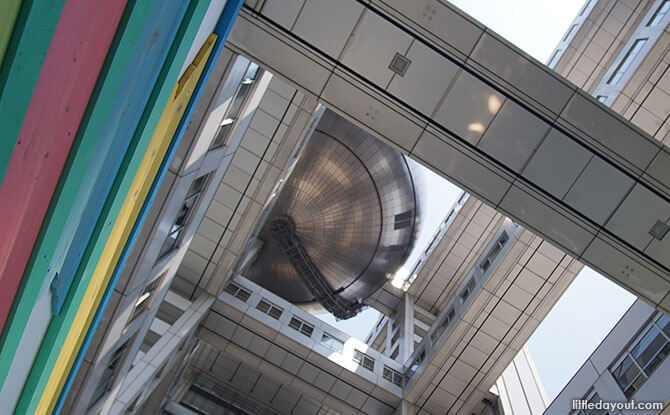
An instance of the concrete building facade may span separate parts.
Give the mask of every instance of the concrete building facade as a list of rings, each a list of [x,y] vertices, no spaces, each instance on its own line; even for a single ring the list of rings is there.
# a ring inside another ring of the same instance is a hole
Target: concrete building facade
[[[162,177],[145,179],[148,198],[138,222],[127,219],[127,232],[115,242],[119,253],[105,264],[117,279],[95,286],[96,299],[106,293],[101,308],[89,304],[90,318],[73,314],[86,300],[73,300],[67,284],[59,291],[61,278],[39,280],[42,289],[10,356],[4,348],[1,397],[18,413],[122,414],[127,413],[349,414],[528,414],[542,413],[548,403],[524,344],[586,262],[640,297],[657,320],[670,311],[670,269],[667,231],[670,224],[670,187],[666,84],[668,1],[588,1],[549,62],[549,70],[452,5],[436,1],[250,1],[236,5],[223,1],[183,2],[193,17],[188,40],[180,31],[174,44],[181,54],[173,63],[174,92],[188,91],[165,135],[172,153],[161,160]],[[391,280],[361,301],[383,313],[368,339],[354,339],[244,275],[264,247],[260,234],[273,205],[328,110],[353,126],[467,190],[448,210],[432,241],[401,282]],[[61,297],[73,317],[69,325],[48,308]],[[80,330],[79,343],[61,339],[53,324]],[[123,11],[121,35],[141,10],[134,6]],[[54,348],[35,350],[43,339],[66,346],[56,360]],[[19,29],[33,11],[19,10]],[[105,244],[115,236],[111,234],[89,243]],[[649,381],[647,388],[656,392],[659,384]]]

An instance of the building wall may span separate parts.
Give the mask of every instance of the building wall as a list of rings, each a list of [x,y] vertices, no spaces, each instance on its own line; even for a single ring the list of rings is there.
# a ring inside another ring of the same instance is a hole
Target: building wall
[[[623,1],[603,0],[599,1],[591,0],[583,16],[578,16],[572,24],[577,26],[572,33],[566,31],[566,38],[560,42],[555,51],[558,55],[550,59],[549,66],[586,91],[596,96],[602,96],[606,104],[650,135],[667,145],[670,141],[670,126],[667,121],[670,108],[670,34],[667,29],[670,13],[650,24],[664,4],[666,0],[627,0]],[[614,87],[608,86],[607,82],[631,48],[636,39],[648,39],[640,55],[632,63],[619,85]]]
[[[670,39],[668,31],[669,13],[659,19],[657,14],[668,2],[664,0],[590,0],[572,24],[577,26],[572,33],[568,31],[548,63],[551,67],[616,111],[623,117],[666,145],[670,142],[668,119],[670,112]],[[638,341],[638,337],[658,314],[654,309],[638,299],[545,411],[547,415],[571,413],[573,399],[592,398],[596,392],[603,401],[624,402],[628,400],[612,374],[623,354]],[[640,401],[667,401],[670,397],[666,381],[670,376],[670,361],[666,359],[631,398]],[[637,39],[648,39],[636,57],[629,59],[627,70],[621,70]],[[620,82],[612,81],[617,70],[622,72]]]
[[[626,402],[632,399],[639,402],[662,402],[667,403],[670,399],[670,391],[667,387],[667,381],[670,377],[670,359],[665,358],[635,393],[629,397],[625,395],[612,373],[617,367],[625,353],[637,345],[641,337],[659,316],[659,312],[639,299],[630,308],[598,347],[581,367],[550,405],[544,413],[546,415],[564,415],[572,412],[572,400],[591,399],[596,392],[602,401],[613,402]],[[656,413],[657,411],[640,412],[632,411],[612,412],[612,414]],[[670,342],[665,335],[667,342],[665,352],[661,351],[666,357],[670,348]]]
[[[548,400],[547,396],[528,349],[524,346],[511,363],[505,370],[494,386],[494,391],[499,395],[499,403],[502,408],[503,415],[539,415],[544,412],[548,404]]]

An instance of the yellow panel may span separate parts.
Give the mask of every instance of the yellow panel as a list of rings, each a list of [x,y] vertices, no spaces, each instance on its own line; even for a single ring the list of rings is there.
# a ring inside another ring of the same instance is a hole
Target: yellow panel
[[[193,61],[173,89],[136,174],[91,279],[48,381],[37,408],[37,414],[51,414],[61,390],[97,310],[103,295],[140,211],[183,114],[213,47],[216,38],[216,34],[211,34]]]
[[[0,65],[1,65],[13,30],[16,19],[22,0],[6,0],[2,2],[0,9],[3,11],[0,14]]]

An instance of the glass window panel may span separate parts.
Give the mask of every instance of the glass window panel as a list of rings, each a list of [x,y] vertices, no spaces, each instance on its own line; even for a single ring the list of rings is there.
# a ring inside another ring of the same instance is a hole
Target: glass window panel
[[[241,301],[246,302],[250,296],[250,292],[241,288],[240,288],[235,296],[236,297],[241,300]]]
[[[140,315],[149,308],[152,302],[155,293],[162,279],[165,274],[162,274],[146,286],[142,294],[139,296],[137,301],[136,301],[134,310],[129,322],[133,321]]]
[[[547,66],[552,67],[556,62],[558,56],[562,49],[557,49],[552,55],[547,65]]]
[[[634,394],[641,386],[646,380],[645,376],[643,375],[639,375],[632,383],[629,387],[625,389],[624,393],[627,398],[631,398]]]
[[[332,350],[341,353],[343,350],[343,343],[329,335],[324,333],[322,336],[321,343]]]
[[[119,367],[128,345],[129,340],[116,349],[110,358],[98,383],[94,391],[93,396],[89,405],[89,409],[93,407],[107,392],[112,385],[116,372]]]
[[[626,388],[640,373],[638,367],[635,365],[630,356],[627,356],[620,364],[612,373],[615,378],[622,389]]]
[[[275,319],[277,319],[277,320],[281,317],[282,311],[281,309],[275,307],[271,307],[269,312],[268,314]]]
[[[389,368],[385,366],[383,369],[383,378],[387,380],[392,382],[393,376],[392,372]]]
[[[313,329],[312,327],[308,325],[303,323],[303,324],[300,331],[301,331],[301,333],[309,337],[310,336],[312,335]]]
[[[370,357],[365,356],[363,360],[363,367],[371,371],[375,370],[374,369],[374,359],[368,358]]]
[[[573,24],[565,35],[562,41],[566,41],[575,30],[577,28],[578,24]]]
[[[229,141],[228,138],[234,124],[234,120],[228,119],[229,122],[221,125],[218,130],[210,148],[212,149],[227,145]]]
[[[374,359],[373,359],[367,355],[357,350],[355,350],[352,359],[354,362],[368,370],[373,371],[374,369]]]
[[[591,410],[584,410],[583,413],[585,415],[603,415],[607,413],[607,411],[603,409],[595,409],[595,408]],[[598,394],[599,393],[594,393],[590,399],[587,401],[594,404],[600,401],[601,401],[601,399]]]
[[[588,8],[590,6],[591,0],[588,0],[585,4],[580,13],[579,16],[582,16]]]
[[[290,327],[296,330],[299,330],[301,325],[301,323],[298,319],[294,318],[293,317],[290,321],[289,326]]]
[[[226,118],[237,119],[242,108],[244,102],[249,92],[252,88],[253,84],[252,82],[247,83],[243,82],[239,87],[238,91],[234,97],[230,107],[229,108],[227,113]]]
[[[666,314],[661,314],[661,315],[657,322],[658,325],[669,338],[670,336],[670,316],[664,315]]]
[[[670,343],[665,343],[665,345],[661,351],[655,356],[645,368],[645,372],[649,377],[653,373],[658,366],[665,360],[670,353]]]
[[[246,80],[255,80],[259,72],[259,67],[256,63],[252,62],[251,61],[244,76],[245,81]]]
[[[637,39],[633,44],[630,49],[621,61],[614,72],[606,83],[611,84],[617,84],[630,67],[632,63],[642,49],[644,45],[648,40],[647,37],[642,39]]]
[[[200,194],[204,188],[209,174],[206,174],[197,178],[192,182],[186,197],[172,225],[169,233],[159,252],[159,259],[163,257],[174,249],[175,249],[177,245],[184,227],[188,221],[192,210],[196,204]]]
[[[186,196],[187,198],[196,194],[200,193],[204,188],[209,175],[210,174],[206,174],[204,175],[199,177],[195,179],[192,183]]]
[[[175,232],[177,233],[170,234],[166,239],[159,252],[158,258],[162,258],[163,257],[174,249],[177,243],[177,240],[180,234],[180,232]]]
[[[262,300],[257,304],[256,308],[264,313],[267,313],[271,307],[269,303],[268,303],[263,300]]]
[[[230,283],[225,286],[224,291],[232,295],[235,295],[239,289],[240,288],[236,285],[232,283]]]
[[[639,341],[631,351],[631,353],[636,359],[640,365],[643,369],[649,362],[665,344],[666,340],[655,327],[652,326]]]
[[[662,3],[647,24],[648,27],[653,27],[660,23],[661,21],[670,10],[670,1],[666,0],[662,2]]]
[[[413,221],[412,212],[414,211],[410,210],[405,212],[395,215],[394,222],[394,230],[405,228],[411,226]]]

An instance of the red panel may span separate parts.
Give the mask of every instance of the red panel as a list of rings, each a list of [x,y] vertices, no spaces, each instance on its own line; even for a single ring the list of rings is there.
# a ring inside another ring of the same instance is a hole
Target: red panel
[[[127,0],[67,0],[53,37],[2,183],[0,187],[0,331],[4,326],[11,306],[68,154],[105,58],[126,4]]]

